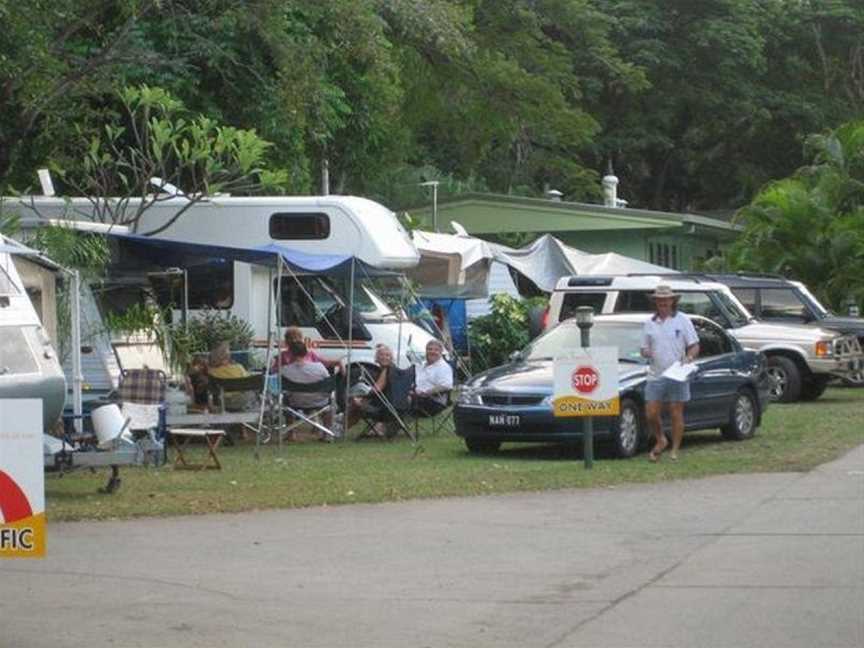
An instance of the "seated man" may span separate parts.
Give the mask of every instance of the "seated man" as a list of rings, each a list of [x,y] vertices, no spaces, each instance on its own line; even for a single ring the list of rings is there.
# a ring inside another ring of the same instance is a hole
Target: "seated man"
[[[279,365],[284,366],[288,365],[292,362],[293,356],[291,349],[291,344],[296,342],[305,344],[303,334],[300,328],[292,326],[285,329],[284,337],[285,347],[278,357],[274,359],[270,369],[274,372]],[[306,357],[307,361],[311,361],[318,362],[324,365],[328,370],[332,369],[335,373],[339,373],[341,366],[341,361],[337,360],[326,360],[319,355],[313,350],[307,348],[307,353]]]
[[[289,346],[289,351],[291,355],[291,362],[281,368],[282,377],[294,383],[311,384],[329,378],[330,374],[322,363],[309,358],[306,346],[303,342],[292,341]],[[330,401],[330,393],[306,392],[289,392],[287,403],[291,407],[298,410],[318,409],[328,405]],[[323,426],[330,428],[333,419],[329,410],[324,416]],[[328,440],[328,436],[322,432],[322,440]]]
[[[448,401],[448,393],[453,389],[453,372],[451,366],[443,359],[443,346],[438,340],[430,340],[426,347],[426,363],[417,367],[416,374],[414,396],[414,412],[422,416],[433,416],[446,409]]]

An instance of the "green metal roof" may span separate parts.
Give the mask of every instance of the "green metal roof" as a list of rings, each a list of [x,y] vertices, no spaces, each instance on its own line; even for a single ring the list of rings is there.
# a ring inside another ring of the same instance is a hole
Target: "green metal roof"
[[[701,231],[710,230],[715,234],[722,232],[735,235],[741,227],[718,219],[686,213],[678,213],[626,208],[612,208],[601,205],[550,200],[489,193],[468,193],[441,200],[438,205],[438,220],[440,229],[445,229],[450,220],[457,221],[473,234],[486,234],[510,232],[535,232],[596,231],[676,228],[690,225],[695,226]],[[433,210],[430,204],[410,211],[413,215],[418,216],[431,223]]]

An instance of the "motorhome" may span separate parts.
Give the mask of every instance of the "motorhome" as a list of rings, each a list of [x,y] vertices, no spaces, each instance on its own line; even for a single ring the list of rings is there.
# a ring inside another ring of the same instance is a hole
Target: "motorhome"
[[[43,401],[43,424],[46,430],[50,430],[59,418],[64,405],[66,390],[64,376],[54,349],[30,299],[13,260],[23,247],[0,235],[0,399],[36,398]],[[0,432],[4,422],[0,421]]]
[[[156,201],[143,212],[135,231],[165,240],[251,249],[273,243],[305,254],[354,256],[374,268],[398,271],[415,266],[420,257],[410,238],[391,210],[368,199],[349,196],[295,197],[214,197],[190,205],[184,196]],[[348,344],[344,315],[339,317],[349,300],[350,280],[295,271],[281,278],[281,300],[274,298],[278,281],[268,267],[215,257],[206,264],[190,265],[179,269],[184,277],[185,301],[190,317],[206,309],[221,310],[251,323],[258,344],[267,338],[268,322],[276,310],[268,312],[268,304],[282,303],[279,321],[283,326],[299,326],[320,355],[331,360],[346,357]],[[400,317],[376,293],[369,279],[359,270],[354,281],[355,314],[351,345],[352,363],[372,363],[376,345],[385,343],[398,353],[398,362],[402,367],[419,358],[431,336],[424,330]],[[48,219],[93,220],[94,203],[86,198],[65,199],[41,196],[9,200],[9,206],[16,206],[25,223]],[[133,200],[126,206],[127,212],[137,207]],[[118,292],[115,304],[123,301]],[[175,219],[182,208],[189,208]]]

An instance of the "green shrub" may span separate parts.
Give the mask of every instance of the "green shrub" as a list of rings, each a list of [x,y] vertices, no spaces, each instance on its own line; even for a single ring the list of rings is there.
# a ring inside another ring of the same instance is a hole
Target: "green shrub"
[[[476,372],[506,363],[512,353],[525,347],[531,341],[530,324],[530,313],[533,308],[542,308],[548,301],[544,298],[534,298],[527,300],[520,300],[505,294],[497,294],[490,297],[491,307],[490,314],[473,319],[469,324],[469,339],[472,355],[472,371]]]

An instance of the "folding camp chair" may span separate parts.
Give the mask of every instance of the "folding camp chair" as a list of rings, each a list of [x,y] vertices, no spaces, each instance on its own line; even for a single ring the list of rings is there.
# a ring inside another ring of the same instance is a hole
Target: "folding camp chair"
[[[288,426],[280,431],[281,438],[304,423],[309,424],[324,435],[328,439],[334,439],[337,435],[333,430],[318,422],[319,417],[329,412],[332,422],[335,418],[334,414],[339,402],[338,394],[342,388],[344,379],[341,375],[335,374],[314,383],[301,383],[292,381],[282,377],[281,381],[282,391],[282,410],[294,420]],[[297,394],[328,394],[328,400],[326,404],[319,407],[305,408],[295,408],[288,404],[289,398],[292,393]]]
[[[414,386],[415,376],[415,368],[413,365],[405,369],[394,366],[389,368],[387,382],[382,393],[378,394],[370,392],[368,402],[361,406],[361,420],[365,425],[364,429],[354,440],[359,440],[370,436],[374,426],[378,423],[394,424],[412,439],[416,440],[416,434],[412,436],[411,432],[405,421],[410,414],[411,408],[411,392]]]
[[[144,458],[146,462],[152,461],[155,465],[165,460],[164,452],[166,437],[166,397],[167,379],[165,373],[157,369],[142,368],[122,370],[114,397],[124,418],[128,420],[127,429],[140,441],[145,453]],[[150,438],[144,441],[145,436]]]
[[[223,413],[230,411],[226,406],[226,393],[241,393],[252,394],[242,411],[256,413],[260,411],[260,396],[264,390],[265,373],[255,373],[244,377],[232,378],[220,378],[208,375],[208,389],[213,396],[215,407]],[[255,421],[256,425],[251,424],[240,417],[236,423],[257,434],[261,433],[257,426],[257,416]]]

